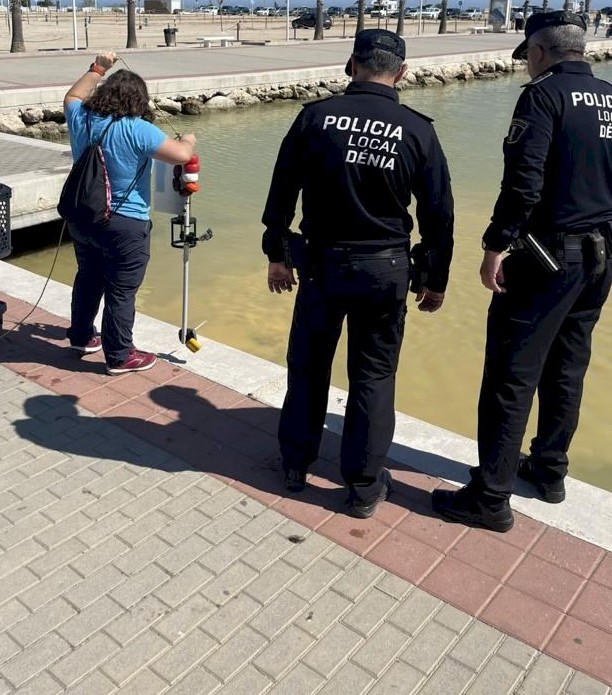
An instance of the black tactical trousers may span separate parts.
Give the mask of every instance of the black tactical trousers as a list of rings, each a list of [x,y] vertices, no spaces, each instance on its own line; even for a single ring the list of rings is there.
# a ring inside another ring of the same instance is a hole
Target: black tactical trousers
[[[347,364],[349,385],[341,447],[341,473],[353,496],[367,503],[376,498],[381,490],[380,476],[395,428],[394,398],[395,394],[395,377],[404,330],[409,274],[407,251],[403,248],[370,254],[330,249],[314,270],[311,277],[301,277],[295,304],[288,350],[288,388],[280,417],[279,440],[284,467],[304,470],[317,458],[326,414],[332,363],[345,316],[347,320],[348,354]]]
[[[84,345],[92,338],[95,331],[93,323],[103,296],[104,302],[101,331],[101,339],[106,362],[110,366],[115,366],[124,362],[128,357],[132,344],[132,333],[135,317],[135,301],[137,292],[143,281],[150,256],[150,236],[151,222],[114,214],[108,222],[81,229],[69,224],[69,231],[73,240],[77,264],[77,272],[73,285],[71,312],[71,325],[67,332],[68,337],[74,345]]]
[[[577,427],[584,380],[591,354],[591,336],[609,292],[612,278],[612,262],[608,260],[603,274],[595,275],[580,262],[564,263],[561,272],[548,275],[526,252],[514,252],[503,263],[506,293],[494,295],[489,309],[484,372],[478,408],[478,442],[480,467],[472,470],[473,483],[492,503],[510,498],[514,487],[520,451],[534,395],[538,390],[539,408],[537,435],[530,445],[539,476],[544,483],[561,479],[567,474],[568,464],[567,452]]]

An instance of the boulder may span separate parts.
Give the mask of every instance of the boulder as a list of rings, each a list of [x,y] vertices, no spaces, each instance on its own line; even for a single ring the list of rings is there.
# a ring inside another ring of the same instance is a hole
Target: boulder
[[[65,123],[65,118],[63,109],[56,107],[43,107],[43,119],[45,122],[50,121],[57,123]]]
[[[18,114],[0,114],[0,132],[15,135],[22,135],[26,133],[26,126]]]
[[[225,96],[217,95],[205,102],[204,108],[210,110],[227,110],[231,109],[236,108],[236,103],[230,98]]]
[[[33,125],[38,123],[42,121],[44,117],[43,109],[39,107],[32,107],[21,111],[21,118],[23,122],[27,125]]]
[[[204,103],[197,98],[189,97],[181,103],[182,109],[182,113],[186,115],[200,115],[204,110]]]
[[[157,108],[173,115],[176,115],[182,112],[182,104],[172,99],[166,98],[161,98],[156,101]]]

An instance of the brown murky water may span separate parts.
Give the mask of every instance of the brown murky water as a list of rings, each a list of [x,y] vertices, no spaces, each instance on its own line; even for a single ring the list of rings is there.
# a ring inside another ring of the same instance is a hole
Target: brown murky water
[[[475,438],[477,397],[480,381],[489,293],[481,286],[478,273],[481,256],[480,237],[487,224],[499,187],[502,166],[501,145],[520,86],[526,79],[525,73],[488,82],[402,93],[402,101],[433,117],[450,164],[456,202],[456,250],[444,309],[435,315],[421,314],[411,306],[398,379],[397,408],[407,414]],[[283,365],[294,295],[269,295],[266,284],[266,261],[260,250],[261,230],[260,218],[278,146],[300,105],[281,104],[181,120],[180,129],[195,129],[202,166],[202,191],[194,199],[194,213],[202,230],[209,226],[214,230],[214,239],[197,247],[191,254],[190,326],[207,321],[198,333]],[[608,426],[612,380],[612,310],[607,306],[594,336],[594,353],[586,385],[579,431],[571,449],[571,475],[612,491],[612,430]],[[152,258],[145,283],[139,293],[138,310],[179,326],[181,314],[182,253],[170,247],[169,216],[155,213]],[[53,249],[44,249],[11,260],[15,264],[41,274],[49,273]],[[63,247],[53,278],[70,285],[75,270],[70,246]],[[344,345],[336,358],[333,384],[346,389]],[[597,72],[612,79],[612,67],[598,65]],[[324,205],[334,206],[331,198]]]

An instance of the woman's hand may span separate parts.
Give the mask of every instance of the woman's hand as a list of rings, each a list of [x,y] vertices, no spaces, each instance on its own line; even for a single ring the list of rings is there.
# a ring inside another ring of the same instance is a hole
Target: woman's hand
[[[113,51],[98,54],[94,62],[106,71],[113,67],[115,63],[118,59],[118,55]]]

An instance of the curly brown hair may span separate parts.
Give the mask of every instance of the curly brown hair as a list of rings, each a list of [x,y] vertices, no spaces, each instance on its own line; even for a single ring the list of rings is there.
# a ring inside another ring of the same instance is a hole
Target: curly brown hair
[[[125,116],[140,117],[150,122],[154,121],[154,114],[149,105],[149,95],[145,81],[137,74],[128,70],[120,69],[109,76],[105,82],[99,85],[91,97],[84,102],[84,106],[99,115],[120,118]]]

